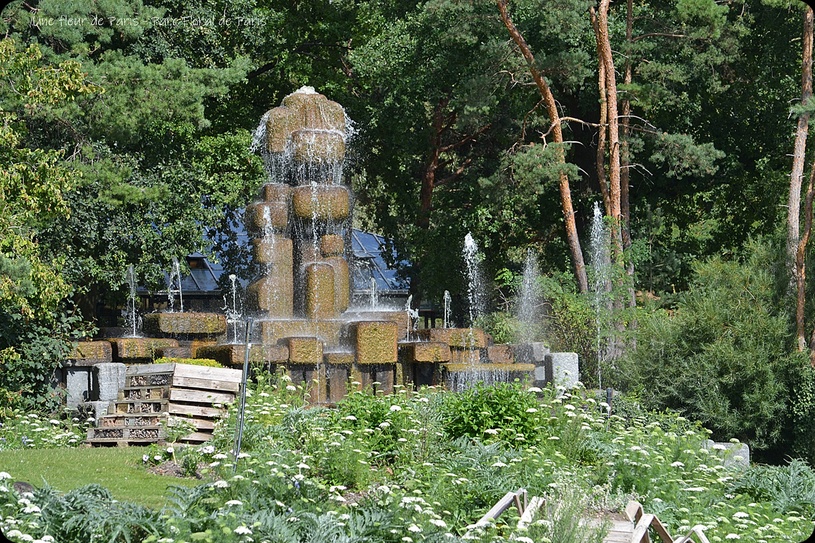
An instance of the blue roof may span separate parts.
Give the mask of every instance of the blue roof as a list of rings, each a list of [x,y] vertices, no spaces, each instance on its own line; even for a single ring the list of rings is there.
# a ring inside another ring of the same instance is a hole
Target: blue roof
[[[377,291],[384,293],[407,293],[409,286],[409,281],[400,275],[398,270],[390,267],[382,254],[387,254],[387,239],[382,236],[366,232],[353,228],[351,235],[353,258],[351,265],[353,290],[370,291],[372,278],[376,281]],[[395,260],[395,252],[391,249],[391,261]]]

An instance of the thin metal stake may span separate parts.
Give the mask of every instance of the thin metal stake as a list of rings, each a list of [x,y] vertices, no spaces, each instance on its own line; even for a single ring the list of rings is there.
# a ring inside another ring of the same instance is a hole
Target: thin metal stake
[[[234,456],[233,473],[237,471],[238,458],[240,453],[242,437],[244,428],[245,406],[246,405],[247,385],[251,344],[251,333],[253,321],[251,317],[246,319],[245,328],[245,353],[241,386],[241,396],[236,430],[236,434],[234,448]]]

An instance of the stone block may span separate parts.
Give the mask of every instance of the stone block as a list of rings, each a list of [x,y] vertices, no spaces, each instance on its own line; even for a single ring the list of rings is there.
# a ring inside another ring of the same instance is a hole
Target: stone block
[[[279,107],[269,110],[266,114],[266,144],[267,150],[271,153],[281,154],[285,152],[290,136],[291,132],[297,128],[298,124],[295,112],[291,109],[284,107]]]
[[[343,257],[336,256],[334,257],[328,257],[323,261],[332,266],[334,274],[334,292],[335,296],[334,303],[334,309],[336,316],[347,310],[350,304],[350,273],[349,266]]]
[[[246,352],[244,344],[226,344],[201,347],[196,355],[200,358],[206,358],[214,360],[227,367],[243,367]],[[250,351],[250,362],[255,363],[281,363],[286,362],[289,358],[288,346],[284,345],[252,345]]]
[[[310,404],[315,405],[326,402],[326,393],[327,387],[325,382],[324,367],[320,365],[304,364],[287,364],[286,371],[291,380],[291,384],[295,386],[302,386],[308,391]]]
[[[285,201],[279,201],[267,202],[263,201],[254,203],[247,206],[245,216],[246,227],[248,231],[262,235],[268,235],[274,232],[281,232],[285,231],[288,225],[289,204]]]
[[[408,363],[428,363],[449,362],[451,358],[451,349],[446,343],[440,342],[413,342],[399,345],[400,359]]]
[[[514,351],[510,345],[506,344],[500,344],[498,345],[491,345],[487,346],[487,357],[490,362],[496,364],[511,364],[515,363]]]
[[[402,367],[402,374],[403,380],[399,382],[404,385],[412,385],[418,388],[422,386],[436,386],[442,383],[441,374],[441,365],[438,363],[423,363],[415,362],[413,363],[406,363],[400,364]]]
[[[92,395],[93,386],[92,383],[92,367],[73,366],[71,367],[63,368],[64,382],[66,393],[66,406],[68,410],[76,410],[81,403],[93,400]]]
[[[112,347],[109,341],[83,341],[76,344],[68,356],[68,359],[74,361],[74,365],[92,365],[98,363],[112,362]]]
[[[396,323],[389,321],[360,321],[352,324],[358,365],[374,364],[385,364],[397,362],[397,340],[398,332]]]
[[[305,316],[310,319],[325,319],[339,315],[335,310],[335,292],[334,269],[330,264],[322,262],[312,262],[305,267]]]
[[[511,344],[516,362],[525,363],[538,363],[542,365],[545,360],[545,356],[550,352],[548,347],[543,342],[532,342],[530,343]]]
[[[396,369],[395,364],[371,364],[369,365],[356,365],[352,368],[351,377],[352,382],[358,382],[357,390],[364,390],[369,389],[376,393],[392,393],[395,380]]]
[[[275,319],[260,322],[262,343],[270,345],[290,337],[303,336],[317,337],[328,346],[336,346],[340,344],[341,331],[348,325],[345,321],[338,319],[312,321],[304,319]]]
[[[165,338],[111,338],[107,340],[113,345],[113,357],[115,361],[124,362],[138,362],[148,360],[152,360],[156,358],[156,351],[161,348],[172,347],[179,347],[177,339]]]
[[[295,215],[303,219],[325,221],[339,221],[350,217],[350,193],[346,187],[337,185],[323,185],[307,186],[294,187],[292,194],[292,207]]]
[[[320,239],[320,252],[323,257],[327,257],[342,256],[345,251],[345,241],[342,236],[335,234],[325,234]]]
[[[458,364],[467,365],[487,363],[488,362],[486,349],[467,349],[454,347],[450,349],[451,353],[450,362],[454,364]]]
[[[316,365],[321,363],[323,359],[323,342],[314,337],[291,337],[284,340],[289,349],[289,363],[297,365]]]
[[[256,238],[252,240],[253,252],[253,256],[256,262],[272,266],[278,272],[277,268],[282,268],[289,276],[293,269],[293,241],[290,239],[280,234],[273,234],[262,238]]]
[[[246,299],[247,305],[250,309],[265,312],[270,316],[276,318],[291,318],[294,313],[294,291],[293,276],[289,273],[270,273],[251,283],[247,288]]]
[[[291,186],[283,183],[268,183],[262,186],[260,197],[262,201],[273,203],[282,203],[288,206],[291,193]]]
[[[750,448],[748,444],[739,442],[715,442],[712,440],[706,440],[704,447],[709,450],[715,451],[719,453],[723,456],[723,463],[725,467],[732,467],[749,468],[750,464]]]
[[[92,372],[92,387],[91,400],[96,401],[115,401],[118,397],[119,391],[124,388],[125,382],[126,366],[122,363],[102,363],[94,366]]]
[[[429,341],[438,341],[447,343],[450,347],[463,348],[475,348],[479,349],[486,348],[488,344],[488,338],[484,331],[478,328],[431,328],[427,329],[419,330],[419,337]]]
[[[329,352],[324,352],[324,362],[329,365],[336,366],[350,366],[355,362],[356,358],[355,353],[348,351],[333,351]]]
[[[407,337],[409,323],[409,319],[405,310],[364,310],[354,309],[345,313],[349,320],[354,321],[390,321],[397,324],[398,336],[398,341],[404,341]]]
[[[145,333],[166,336],[184,335],[215,336],[226,332],[226,319],[223,314],[211,313],[176,312],[165,312],[163,313],[152,313],[145,315],[143,319]]]
[[[345,151],[344,127],[343,132],[303,129],[292,132],[291,139],[292,156],[295,162],[304,163],[333,163],[340,162],[344,159]]]
[[[179,347],[168,347],[160,348],[156,350],[156,358],[193,358],[192,349],[188,346],[181,346]]]
[[[567,352],[565,353],[551,353],[546,355],[545,360],[546,381],[554,383],[557,386],[562,386],[568,389],[574,388],[579,380],[579,367],[578,354]]]
[[[327,390],[326,397],[329,402],[336,403],[343,399],[348,393],[348,386],[350,378],[350,374],[351,364],[334,366],[330,365],[325,367]]]
[[[208,346],[213,346],[218,344],[218,341],[213,339],[194,339],[189,342],[188,347],[190,350],[191,358],[206,358],[208,357],[198,356],[198,349]],[[242,324],[240,330],[244,330]]]

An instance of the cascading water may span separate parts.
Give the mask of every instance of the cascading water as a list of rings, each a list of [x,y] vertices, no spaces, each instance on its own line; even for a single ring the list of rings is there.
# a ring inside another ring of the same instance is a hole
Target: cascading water
[[[227,342],[231,344],[235,344],[239,343],[239,327],[242,322],[242,313],[238,306],[237,293],[237,276],[234,274],[230,274],[229,277],[231,284],[230,289],[231,299],[231,303],[227,303],[226,296],[224,298],[225,304],[224,308],[226,316],[227,326]]]
[[[369,303],[370,309],[373,310],[378,307],[378,289],[376,279],[372,276],[370,280]]]
[[[485,306],[484,301],[483,282],[481,268],[481,259],[478,246],[471,234],[469,233],[465,236],[463,252],[466,268],[468,281],[467,286],[469,321],[469,326],[472,327],[476,320],[484,314]]]
[[[407,341],[412,341],[412,333],[415,333],[417,329],[419,316],[418,310],[411,307],[413,295],[409,295],[406,302],[405,307],[407,318],[408,324],[407,337]]]
[[[596,324],[596,341],[598,385],[602,389],[602,366],[605,359],[605,347],[603,343],[603,324],[609,311],[608,307],[611,267],[609,230],[603,219],[599,204],[595,201],[590,232],[590,263],[593,273],[592,290],[593,294],[592,303],[595,312]]]
[[[452,298],[449,291],[445,290],[443,297],[443,328],[449,328],[452,326],[451,317],[451,306]]]
[[[179,302],[179,311],[184,312],[181,279],[180,265],[177,257],[172,257],[172,267],[168,281],[168,300],[169,312],[174,312],[175,294],[178,294]]]
[[[129,291],[128,300],[125,318],[126,326],[129,330],[129,334],[124,337],[134,338],[141,337],[138,331],[141,327],[141,319],[136,309],[136,288],[137,282],[134,267],[131,263],[127,269],[126,275]]]
[[[537,261],[532,251],[528,250],[523,273],[521,286],[517,300],[517,315],[520,326],[518,340],[523,343],[527,343],[539,340],[541,319],[541,298],[537,283],[539,272]]]

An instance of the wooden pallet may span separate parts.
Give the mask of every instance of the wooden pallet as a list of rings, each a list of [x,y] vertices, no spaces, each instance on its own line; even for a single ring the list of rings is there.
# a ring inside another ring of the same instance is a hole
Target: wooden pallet
[[[171,363],[134,365],[127,368],[124,388],[120,392],[111,414],[101,417],[97,428],[89,429],[87,441],[93,445],[128,444],[141,444],[161,442],[165,439],[166,425],[171,426],[181,421],[188,423],[194,428],[193,432],[180,439],[184,442],[199,443],[209,440],[217,422],[226,412],[226,406],[234,401],[239,391],[242,374],[241,370]]]

